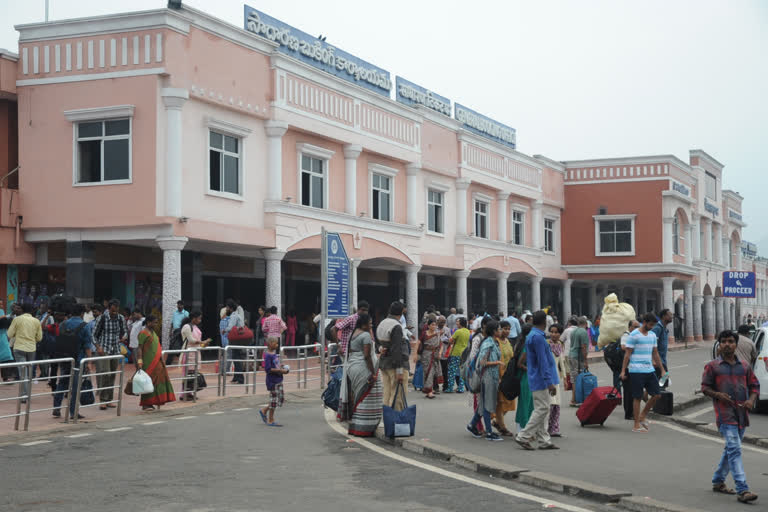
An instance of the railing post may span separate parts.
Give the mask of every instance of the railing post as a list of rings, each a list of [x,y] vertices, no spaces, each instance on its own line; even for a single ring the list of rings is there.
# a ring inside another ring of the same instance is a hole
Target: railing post
[[[324,344],[320,344],[320,353],[321,385],[321,389],[324,389],[326,386],[326,359],[325,348]]]
[[[220,372],[222,379],[221,378],[222,384],[221,388],[222,390],[222,396],[226,396],[226,392],[227,376],[225,365],[227,364],[229,357],[229,346],[224,348],[223,355],[223,360],[220,366]]]
[[[223,348],[219,347],[217,354],[218,367],[217,378],[217,396],[222,396],[222,383],[223,379],[222,378],[224,352]]]
[[[31,379],[32,371],[32,365],[27,367],[26,378],[27,376],[26,383],[27,394],[26,397],[26,407],[24,427],[24,431],[28,431],[30,410],[31,410],[32,392],[32,377]]]
[[[125,362],[123,356],[119,360],[119,385],[117,393],[118,399],[117,409],[116,412],[118,417],[121,416],[122,400],[123,390],[124,372],[124,368]]]
[[[76,424],[78,420],[79,414],[80,400],[80,396],[82,387],[82,383],[87,366],[81,360],[80,365],[81,365],[80,372],[78,372],[77,382],[75,398],[76,401],[75,405],[75,409],[73,419],[73,423]],[[95,399],[95,393],[94,396]]]
[[[252,394],[256,393],[257,378],[258,360],[259,362],[258,355],[258,346],[254,346],[252,351],[253,355],[253,366],[252,371],[253,375]]]
[[[67,403],[64,418],[64,422],[68,424],[69,418],[69,413],[72,403],[72,391],[74,384],[75,363],[73,358],[70,368],[70,376],[68,381],[68,385],[69,389],[67,391]]]
[[[307,389],[308,377],[308,350],[305,345],[304,352],[304,387],[305,391]]]
[[[195,356],[193,378],[194,376],[193,391],[193,402],[196,402],[196,397],[198,390],[198,381],[197,377],[198,373],[198,352],[194,351]],[[187,362],[188,360],[190,358],[187,358]],[[185,370],[186,372],[186,367]]]

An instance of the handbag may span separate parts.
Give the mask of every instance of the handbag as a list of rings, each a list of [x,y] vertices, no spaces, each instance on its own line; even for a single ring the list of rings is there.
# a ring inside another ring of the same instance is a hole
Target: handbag
[[[252,343],[254,336],[253,331],[249,328],[244,326],[242,327],[234,326],[229,332],[227,336],[228,340],[231,344],[236,345],[239,343],[232,343],[235,342],[243,342]],[[240,345],[244,345],[246,343],[240,343]]]
[[[95,395],[93,391],[93,386],[89,375],[86,374],[83,379],[81,384],[80,401],[80,405],[85,406],[91,405],[95,403]]]
[[[188,373],[184,383],[184,387],[185,391],[194,391],[194,387],[195,371],[193,370]],[[197,386],[197,391],[200,391],[208,386],[205,378],[203,374],[198,373],[196,374]]]
[[[418,361],[416,364],[412,381],[413,389],[420,390],[423,388],[424,382],[424,370],[421,361]]]
[[[416,411],[416,405],[408,406],[402,383],[398,383],[391,407],[386,405],[382,406],[382,417],[386,436],[390,438],[401,437],[412,437],[415,433]],[[402,391],[404,395],[404,404],[405,408],[401,411],[395,411],[394,407],[396,403],[398,395]]]
[[[570,374],[566,374],[565,382],[564,386],[566,391],[570,391],[573,389],[573,385]]]

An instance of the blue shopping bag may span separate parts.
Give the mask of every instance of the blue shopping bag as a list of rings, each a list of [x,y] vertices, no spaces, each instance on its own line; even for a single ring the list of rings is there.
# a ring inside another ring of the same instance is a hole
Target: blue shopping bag
[[[384,404],[382,417],[386,436],[390,438],[401,437],[412,437],[415,433],[416,409],[415,405],[409,407],[405,398],[405,392],[403,388],[403,384],[399,383],[396,390],[391,407]],[[394,407],[396,403],[397,397],[401,391],[404,395],[404,404],[405,408],[401,411],[396,411]]]
[[[415,390],[422,390],[424,383],[424,375],[423,366],[420,361],[416,363],[412,384]]]

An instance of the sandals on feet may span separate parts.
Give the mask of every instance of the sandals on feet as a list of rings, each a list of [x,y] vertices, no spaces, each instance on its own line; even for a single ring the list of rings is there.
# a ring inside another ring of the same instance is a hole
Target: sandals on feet
[[[730,488],[727,487],[725,483],[721,483],[717,484],[713,484],[713,489],[712,487],[713,492],[715,492],[732,495],[737,493],[734,489]]]
[[[758,496],[755,494],[749,491],[744,491],[740,493],[739,492],[737,499],[739,502],[746,503],[751,502],[757,500]]]
[[[640,428],[634,428],[633,427],[632,432],[639,433],[644,433],[642,434],[648,433],[648,430],[645,428],[641,426]]]

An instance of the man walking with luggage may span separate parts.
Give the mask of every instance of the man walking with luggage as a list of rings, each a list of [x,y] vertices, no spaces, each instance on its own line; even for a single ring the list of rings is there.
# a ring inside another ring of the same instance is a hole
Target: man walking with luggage
[[[660,396],[660,389],[654,366],[658,368],[663,368],[658,352],[656,335],[652,330],[656,323],[656,317],[651,313],[647,313],[643,318],[643,324],[631,333],[626,342],[625,349],[625,355],[622,367],[621,380],[629,379],[632,392],[634,424],[633,432],[640,433],[648,433],[649,425],[646,419],[648,413],[652,408]],[[646,390],[650,398],[641,412],[640,404],[643,397]]]
[[[550,397],[556,394],[559,381],[555,360],[545,335],[544,330],[547,324],[547,313],[541,310],[534,313],[533,318],[533,327],[526,340],[527,365],[529,386],[533,396],[534,410],[524,429],[516,436],[515,441],[523,448],[527,450],[534,450],[533,442],[537,440],[539,444],[538,448],[546,450],[560,448],[552,443],[548,430],[550,410]]]
[[[741,445],[745,430],[749,423],[749,410],[753,408],[758,396],[759,383],[749,363],[738,359],[736,352],[739,337],[734,331],[724,330],[718,336],[720,356],[706,365],[703,373],[701,388],[703,394],[712,398],[715,411],[718,428],[725,441],[724,451],[712,479],[713,491],[726,494],[736,494],[739,502],[747,503],[755,500],[759,497],[748,490],[741,452]],[[730,489],[725,485],[725,479],[730,471],[736,486],[736,490]]]

